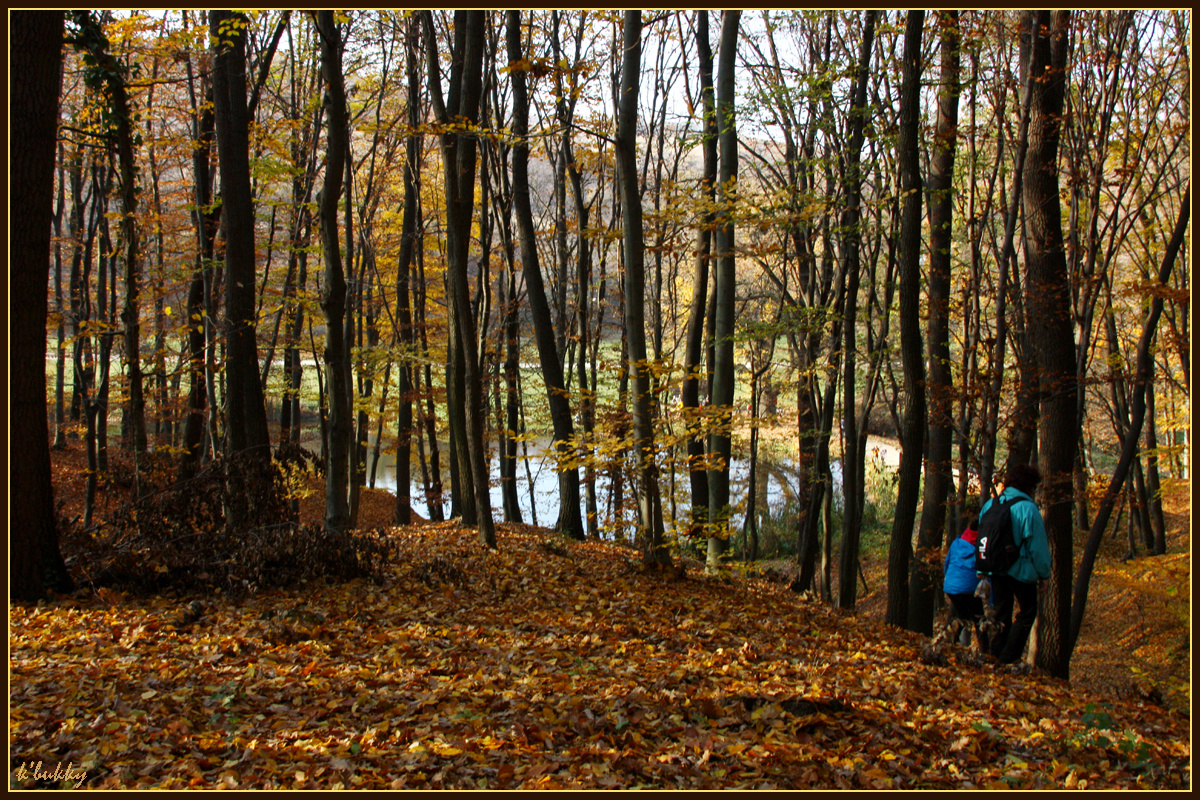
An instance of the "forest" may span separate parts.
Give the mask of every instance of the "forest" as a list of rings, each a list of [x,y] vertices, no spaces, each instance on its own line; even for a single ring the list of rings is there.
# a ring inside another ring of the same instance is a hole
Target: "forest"
[[[445,788],[1049,788],[1190,786],[1190,10],[1062,11],[104,11],[10,12],[10,393],[10,785],[59,761],[90,770],[92,787]],[[982,654],[942,644],[945,550],[1016,463],[1035,464],[1052,563],[1024,673],[1000,676]],[[1171,677],[1103,701],[1079,694],[1073,668],[1136,573],[1143,630],[1168,630]],[[954,671],[986,672],[986,703],[961,694]]]

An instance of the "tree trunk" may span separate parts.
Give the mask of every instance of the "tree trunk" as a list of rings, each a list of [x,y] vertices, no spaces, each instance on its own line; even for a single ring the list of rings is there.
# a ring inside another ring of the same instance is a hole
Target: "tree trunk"
[[[1154,545],[1154,536],[1151,525],[1148,494],[1142,459],[1140,455],[1135,457],[1132,465],[1136,503],[1136,519],[1142,542],[1148,552],[1152,552]]]
[[[315,19],[321,51],[321,70],[325,91],[325,109],[328,120],[328,138],[324,185],[317,198],[320,231],[325,265],[325,283],[321,304],[326,319],[326,337],[324,355],[328,377],[329,413],[326,453],[326,507],[324,525],[327,531],[344,531],[351,523],[349,499],[351,428],[350,355],[346,348],[344,332],[348,290],[342,262],[338,220],[338,210],[349,143],[348,116],[341,63],[341,32],[332,11],[319,11]]]
[[[680,392],[687,435],[687,458],[691,495],[691,524],[695,533],[699,533],[708,520],[708,477],[704,465],[706,453],[704,432],[705,424],[700,412],[700,389],[702,377],[707,389],[709,377],[702,366],[706,313],[705,303],[709,284],[709,262],[711,254],[713,214],[711,210],[702,214],[697,234],[697,249],[693,290],[688,319],[684,360],[684,381]],[[712,59],[709,37],[708,11],[698,11],[696,33],[702,115],[702,135],[703,170],[700,187],[702,201],[715,207],[715,188],[717,177],[717,132]]]
[[[594,441],[596,400],[598,393],[599,349],[605,326],[605,304],[607,284],[607,258],[611,244],[606,241],[601,245],[596,292],[595,320],[590,340],[585,338],[580,341],[589,353],[587,365],[580,359],[581,386],[587,386],[583,408],[583,416],[587,443],[588,465],[585,472],[586,500],[590,533],[594,538],[600,538],[600,523],[596,485],[596,477],[599,471]],[[602,175],[594,197],[604,198],[605,184]]]
[[[72,254],[69,284],[70,334],[74,342],[72,350],[73,386],[69,417],[73,423],[80,421],[87,387],[82,362],[86,337],[80,335],[88,308],[87,295],[88,291],[86,275],[90,268],[90,260],[84,261],[85,238],[90,242],[92,228],[90,224],[85,227],[83,189],[83,155],[77,150],[70,159],[67,171],[71,188],[72,206],[70,225],[70,236],[72,243]]]
[[[170,409],[171,404],[168,394],[169,387],[166,366],[166,339],[165,262],[164,210],[162,200],[159,157],[155,144],[154,113],[158,110],[154,106],[154,84],[158,82],[161,59],[157,56],[152,58],[150,79],[152,83],[146,94],[145,109],[147,119],[147,155],[150,171],[155,261],[154,300],[153,389],[155,401],[154,428],[156,448],[165,448],[171,444],[175,416]]]
[[[425,411],[421,419],[429,447],[428,460],[429,479],[425,486],[425,497],[430,521],[443,521],[444,515],[441,463],[437,434],[436,409],[432,389],[432,364],[426,355],[423,376],[425,399]],[[411,285],[415,292],[414,305],[416,312],[416,329],[420,336],[420,352],[428,355],[429,349],[426,332],[426,303],[427,297],[424,267],[424,248],[419,248],[416,254],[416,268]],[[421,208],[418,203],[417,230],[423,230]]]
[[[1031,15],[1032,51],[1028,80],[1031,90],[1029,147],[1024,179],[1024,197],[1028,236],[1026,301],[1037,364],[1040,397],[1038,463],[1043,479],[1039,498],[1053,560],[1049,589],[1040,597],[1041,611],[1038,622],[1037,664],[1056,678],[1069,679],[1071,578],[1073,559],[1073,471],[1079,433],[1075,407],[1078,388],[1075,370],[1073,318],[1060,212],[1058,175],[1056,165],[1064,100],[1070,33],[1070,13],[1041,11]]]
[[[949,331],[953,197],[952,186],[957,137],[959,84],[959,46],[958,11],[939,14],[941,45],[941,83],[939,95],[938,117],[930,175],[930,256],[928,302],[928,378],[926,389],[929,405],[928,456],[925,467],[925,483],[917,546],[910,579],[909,629],[932,635],[934,613],[941,586],[942,548],[946,527],[946,506],[952,488],[953,392],[950,358]]]
[[[449,97],[443,100],[438,62],[438,50],[431,12],[423,13],[429,72],[430,98],[436,119],[446,128],[441,135],[445,182],[447,217],[447,288],[455,350],[463,369],[463,414],[461,436],[465,437],[467,453],[467,475],[461,476],[461,484],[472,486],[481,543],[490,548],[497,546],[489,499],[488,478],[483,439],[483,408],[475,326],[470,303],[467,267],[475,184],[476,137],[463,131],[450,130],[450,123],[469,127],[478,124],[482,91],[482,65],[485,40],[483,11],[457,11],[454,20],[454,45]]]
[[[857,308],[860,274],[859,256],[862,178],[859,165],[863,143],[866,111],[866,94],[877,13],[869,10],[865,15],[855,91],[850,112],[851,133],[847,156],[847,205],[842,217],[845,240],[843,266],[846,284],[843,318],[843,434],[848,445],[844,448],[842,465],[844,509],[840,560],[838,605],[842,608],[853,608],[856,602],[861,520],[859,511],[864,484],[858,477],[862,472],[857,449],[854,445],[858,440],[856,392]]]
[[[1074,498],[1075,528],[1082,531],[1090,529],[1090,517],[1088,497],[1089,483],[1089,473],[1087,467],[1085,449],[1087,445],[1081,426],[1080,439],[1077,446],[1076,462],[1074,472]]]
[[[719,197],[715,235],[715,326],[711,405],[716,417],[712,423],[708,449],[713,461],[709,473],[709,531],[706,569],[711,572],[718,570],[730,536],[730,472],[734,390],[734,311],[736,292],[734,203],[736,192],[738,150],[734,108],[735,92],[734,72],[741,11],[727,10],[724,14],[719,50],[716,80],[716,109],[719,150]]]
[[[517,224],[523,270],[541,369],[543,374],[552,423],[557,462],[560,507],[556,530],[574,539],[584,539],[584,530],[580,513],[581,498],[578,468],[573,462],[574,431],[570,404],[565,381],[540,267],[530,199],[528,171],[528,100],[525,71],[512,66],[510,73],[513,90],[513,133],[515,140],[512,152],[512,181],[513,203]],[[519,11],[508,11],[507,16],[507,51],[510,65],[522,61]]]
[[[230,486],[227,495],[229,514],[227,522],[235,530],[250,526],[270,507],[265,498],[271,493],[270,446],[264,397],[260,381],[255,328],[255,301],[256,269],[254,212],[251,193],[245,45],[249,20],[243,15],[217,10],[210,13],[210,31],[216,47],[212,69],[216,136],[221,172],[221,196],[225,235],[225,296],[227,321],[226,394],[227,455],[230,459]]]
[[[785,249],[789,240],[794,243],[798,277],[796,297],[788,301],[802,321],[792,346],[796,371],[797,427],[796,485],[798,501],[796,522],[798,577],[791,588],[802,592],[814,587],[818,567],[817,556],[826,540],[816,535],[816,522],[821,513],[822,497],[827,497],[820,463],[822,449],[828,462],[828,439],[823,439],[819,423],[830,415],[818,414],[820,395],[818,359],[823,348],[828,350],[828,363],[835,364],[841,357],[840,339],[841,327],[840,313],[828,333],[828,347],[824,322],[813,324],[806,312],[826,303],[839,310],[845,305],[846,269],[838,269],[833,298],[825,299],[830,269],[819,269],[814,242],[829,231],[828,216],[816,223],[805,222],[799,213],[782,237]],[[810,123],[798,146],[790,129],[801,131],[798,110],[791,106],[791,98],[782,95],[777,102],[778,113],[788,122],[784,127],[784,153],[787,160],[787,189],[796,210],[803,206],[803,198],[815,187],[816,141],[818,129],[828,130],[832,119],[832,103],[829,98],[830,79],[822,78],[809,98]],[[816,68],[827,76],[834,18],[828,14],[824,18],[824,35],[819,57],[815,61]],[[783,81],[784,74],[773,36],[769,38],[774,76]],[[834,263],[832,251],[823,252],[821,266],[831,267]],[[851,114],[849,125],[851,137],[862,126]],[[837,384],[839,379],[830,372],[827,388]],[[830,187],[833,183],[831,168],[825,173]],[[830,560],[825,556],[821,564],[828,568]],[[822,581],[821,590],[828,590],[828,582]]]
[[[284,403],[289,409],[287,416],[287,425],[288,443],[299,446],[303,424],[301,401],[301,390],[303,374],[303,364],[300,353],[300,342],[303,331],[305,316],[304,303],[295,302],[289,326],[288,343],[285,353],[285,359],[288,371],[287,389],[285,393]],[[297,295],[307,287],[308,255],[305,251],[297,254],[298,275],[295,288]],[[311,219],[305,210],[303,223],[304,233],[297,236],[297,243],[307,243],[311,238]],[[284,417],[281,411],[281,424]]]
[[[215,125],[212,107],[212,86],[207,77],[201,77],[201,98],[196,96],[192,63],[190,56],[187,65],[189,80],[189,94],[192,104],[194,145],[192,155],[195,206],[192,212],[197,241],[196,260],[189,286],[187,305],[188,346],[187,357],[189,380],[188,412],[184,425],[183,448],[179,468],[179,479],[186,480],[194,474],[202,451],[206,407],[208,403],[206,364],[206,354],[211,345],[207,332],[209,323],[207,315],[210,304],[207,294],[212,282],[211,276],[219,214],[212,206],[212,178],[210,160],[214,139]]]
[[[1146,479],[1151,527],[1154,537],[1154,555],[1166,555],[1166,529],[1162,501],[1161,484],[1159,472],[1158,445],[1156,419],[1154,373],[1156,364],[1151,360],[1145,387],[1146,419]]]
[[[60,141],[58,147],[58,177],[57,198],[53,213],[54,257],[54,286],[55,310],[58,318],[56,334],[54,432],[52,449],[65,448],[65,382],[66,360],[66,326],[67,314],[63,299],[62,282],[63,266],[62,246],[63,236],[63,222],[67,181],[65,149]]]
[[[580,444],[576,448],[576,457],[582,459],[584,468],[585,514],[583,520],[584,533],[593,537],[598,535],[593,451],[591,446],[594,423],[594,387],[590,393],[587,371],[587,359],[589,335],[589,302],[592,250],[588,237],[589,207],[584,195],[583,181],[578,162],[572,148],[571,127],[564,124],[562,148],[564,163],[571,186],[576,214],[576,299],[574,315],[577,336],[576,359],[579,398],[578,413],[583,431]],[[575,100],[560,103],[563,117],[573,118]],[[576,40],[575,62],[579,62],[584,19],[581,19]],[[572,75],[570,91],[576,89],[577,79]],[[561,72],[556,71],[556,77],[561,79]],[[559,95],[564,94],[560,86]]]
[[[414,339],[410,306],[410,275],[412,271],[414,250],[418,244],[417,223],[419,196],[419,160],[418,137],[410,135],[407,139],[403,175],[405,189],[400,249],[397,272],[397,295],[399,335],[403,351],[399,368],[396,473],[396,519],[398,524],[408,524],[411,520],[411,444],[413,436],[413,356]],[[414,17],[409,20],[406,45],[407,103],[407,123],[415,130],[419,121],[420,75],[417,50],[420,40],[418,20]]]
[[[469,480],[470,470],[470,453],[466,430],[464,401],[465,391],[465,366],[463,362],[457,318],[457,313],[454,308],[448,274],[443,274],[443,286],[448,307],[448,328],[446,332],[445,375],[449,471],[450,475],[450,519],[460,519],[464,525],[477,525],[477,515],[473,482]]]
[[[889,546],[887,623],[908,628],[909,563],[912,551],[912,534],[920,488],[926,420],[925,399],[925,370],[920,322],[921,180],[919,170],[918,124],[921,63],[921,42],[924,20],[924,11],[910,11],[907,18],[900,95],[900,123],[898,147],[899,183],[902,206],[899,259],[899,311],[900,347],[904,376],[904,414],[900,432],[901,453],[895,510]]]
[[[363,353],[376,350],[380,341],[375,317],[374,276],[378,273],[374,263],[374,254],[366,240],[360,238],[358,247],[360,267],[356,284],[359,288],[355,314],[356,346],[359,354],[352,364],[356,371],[357,395],[352,384],[352,396],[357,409],[356,418],[352,423],[350,520],[352,528],[356,526],[362,488],[365,484],[370,421],[367,409],[374,392],[374,369],[365,365]],[[348,346],[348,351],[354,353],[354,348]],[[346,160],[352,162],[352,156]]]
[[[664,540],[661,508],[654,501],[657,491],[658,474],[655,459],[652,389],[645,334],[645,278],[642,212],[636,165],[637,109],[641,71],[641,43],[642,23],[640,11],[626,11],[624,15],[621,74],[616,144],[616,166],[624,226],[624,331],[628,344],[628,371],[631,377],[633,440],[638,473],[639,532],[646,562],[652,564],[670,563]]]
[[[108,214],[104,211],[107,200],[98,200],[97,211],[99,215],[99,249],[97,269],[97,319],[105,321],[112,327],[100,335],[99,357],[100,363],[100,377],[97,384],[94,412],[97,418],[95,437],[97,453],[97,467],[101,472],[108,469],[108,442],[111,358],[113,344],[116,334],[116,259],[111,256],[115,251],[112,240]],[[103,170],[103,178],[99,180],[104,189],[97,192],[97,198],[109,198],[115,174],[110,161]]]
[[[118,161],[121,197],[121,239],[123,246],[125,297],[121,316],[126,354],[129,404],[128,411],[134,456],[145,452],[147,445],[142,374],[140,360],[140,314],[138,305],[140,284],[140,257],[137,219],[138,193],[134,155],[133,119],[124,66],[109,53],[109,43],[98,20],[88,11],[73,12],[75,24],[82,30],[76,45],[88,52],[103,77],[109,95]]]
[[[21,78],[11,83],[10,110],[21,123],[10,128],[10,151],[22,155],[10,162],[10,194],[21,201],[10,205],[10,337],[10,454],[20,454],[21,467],[10,471],[10,597],[15,600],[36,600],[50,591],[66,592],[74,588],[60,554],[51,478],[45,373],[47,306],[53,210],[54,161],[62,58],[63,12],[17,11],[10,14],[10,73]]]
[[[343,163],[344,172],[342,186],[345,198],[342,207],[343,227],[341,237],[344,249],[343,269],[347,279],[346,307],[343,317],[343,348],[348,360],[345,376],[350,411],[348,425],[349,444],[348,527],[353,529],[356,525],[362,477],[362,451],[356,431],[357,415],[355,408],[357,399],[355,378],[360,375],[361,358],[356,358],[356,348],[362,347],[361,324],[364,304],[363,269],[364,259],[357,254],[353,221],[354,161],[352,142],[349,133],[349,107],[347,102],[347,115],[346,148]],[[331,114],[331,125],[335,122]]]
[[[986,493],[992,488],[995,466],[995,457],[998,439],[999,411],[1005,368],[1005,354],[1009,336],[1008,306],[1010,268],[1015,259],[1014,240],[1025,178],[1024,166],[1029,148],[1028,135],[1031,114],[1032,84],[1027,80],[1022,80],[1021,114],[1014,166],[1011,200],[1005,212],[1005,228],[998,271],[998,287],[996,291],[996,320],[994,349],[986,355],[992,366],[988,388],[985,396],[983,441],[981,445],[980,470],[981,492]]]
[[[510,257],[505,277],[505,291],[503,295],[502,312],[504,316],[505,346],[504,372],[506,389],[505,394],[504,435],[501,454],[502,496],[506,521],[521,523],[522,519],[516,485],[518,434],[520,426],[519,357],[519,308],[516,298],[516,274]]]

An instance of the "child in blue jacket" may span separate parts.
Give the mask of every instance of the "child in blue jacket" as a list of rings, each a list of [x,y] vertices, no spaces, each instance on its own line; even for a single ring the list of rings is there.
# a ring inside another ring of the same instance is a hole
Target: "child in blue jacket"
[[[984,617],[983,600],[975,595],[979,579],[975,569],[976,552],[978,536],[978,516],[974,516],[960,536],[951,543],[944,564],[944,583],[943,588],[950,601],[953,616],[966,621],[978,621]]]

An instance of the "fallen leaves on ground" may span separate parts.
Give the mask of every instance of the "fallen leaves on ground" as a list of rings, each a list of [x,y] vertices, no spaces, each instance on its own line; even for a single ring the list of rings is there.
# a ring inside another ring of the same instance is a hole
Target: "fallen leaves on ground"
[[[1182,709],[1190,708],[1191,624],[1190,529],[1186,520],[1168,534],[1168,553],[1160,556],[1143,556],[1128,560],[1101,560],[1092,579],[1087,611],[1072,664],[1094,665],[1098,686],[1111,688],[1109,693],[1128,693],[1156,695],[1169,705]]]
[[[632,551],[600,542],[573,543],[529,526],[499,525],[497,552],[482,550],[472,531],[449,523],[392,528],[404,561],[383,584],[312,585],[240,599],[194,596],[138,598],[111,591],[10,609],[10,765],[72,763],[92,788],[757,788],[1190,788],[1190,737],[1187,717],[1147,703],[1097,700],[1059,681],[969,666],[952,647],[945,666],[920,663],[921,638],[811,603],[765,581],[645,571]]]

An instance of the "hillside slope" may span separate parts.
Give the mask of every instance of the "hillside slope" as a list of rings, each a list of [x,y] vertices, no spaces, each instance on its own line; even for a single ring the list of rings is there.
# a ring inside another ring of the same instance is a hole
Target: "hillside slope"
[[[387,531],[396,559],[382,583],[311,584],[237,599],[219,595],[136,597],[105,589],[34,606],[10,607],[10,745],[14,763],[72,764],[88,772],[88,787],[435,788],[751,788],[1190,787],[1190,732],[1186,716],[1138,698],[1109,698],[1034,675],[999,674],[972,664],[968,651],[951,649],[946,664],[921,663],[922,637],[886,629],[867,617],[841,614],[764,581],[644,572],[633,552],[607,543],[570,543],[539,529],[501,524],[498,552],[481,550],[471,529],[427,523]]]

